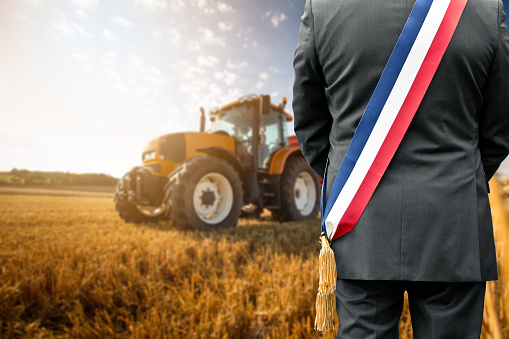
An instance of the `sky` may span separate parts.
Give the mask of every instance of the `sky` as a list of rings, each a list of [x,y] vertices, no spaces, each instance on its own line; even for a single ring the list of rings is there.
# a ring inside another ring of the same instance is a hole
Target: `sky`
[[[182,131],[197,131],[199,126],[199,108],[204,107],[206,111],[248,94],[269,94],[276,105],[284,96],[288,98],[287,112],[292,113],[293,57],[305,0],[16,0],[0,0],[0,171],[18,169],[105,173],[118,177],[134,166],[141,165],[141,152],[149,140],[164,134]],[[504,0],[506,12],[509,8],[509,0]],[[293,124],[289,122],[288,127],[292,135]]]
[[[118,177],[134,166],[141,165],[141,151],[148,141],[162,134],[183,131],[198,131],[201,106],[207,111],[248,94],[270,94],[273,103],[279,104],[284,96],[288,98],[287,112],[292,113],[293,60],[304,0],[0,0],[0,171],[18,169],[105,173]]]

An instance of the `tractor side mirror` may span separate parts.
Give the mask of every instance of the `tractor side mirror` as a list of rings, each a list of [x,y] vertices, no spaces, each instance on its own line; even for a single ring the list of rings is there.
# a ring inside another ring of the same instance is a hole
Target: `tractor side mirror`
[[[260,115],[268,115],[270,112],[270,95],[260,95]]]

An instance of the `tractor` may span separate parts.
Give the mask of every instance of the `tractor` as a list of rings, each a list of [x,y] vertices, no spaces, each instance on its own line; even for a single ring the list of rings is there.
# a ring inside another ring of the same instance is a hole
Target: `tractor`
[[[116,185],[114,200],[116,209],[123,220],[136,223],[165,220],[171,220],[178,228],[210,230],[236,226],[239,217],[259,217],[264,209],[270,210],[273,218],[279,221],[299,220],[316,217],[319,210],[320,181],[303,157],[295,136],[288,137],[286,122],[291,121],[293,117],[285,111],[286,97],[279,105],[271,104],[269,95],[248,95],[209,112],[210,128],[205,133],[206,113],[201,107],[200,131],[167,134],[150,141],[142,152],[142,166],[135,167],[125,174]]]

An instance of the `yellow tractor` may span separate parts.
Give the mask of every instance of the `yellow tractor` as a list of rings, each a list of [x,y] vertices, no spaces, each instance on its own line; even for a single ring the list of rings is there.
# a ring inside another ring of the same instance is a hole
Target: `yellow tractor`
[[[281,221],[299,220],[316,217],[318,213],[320,181],[304,160],[295,136],[288,137],[286,123],[292,120],[292,116],[285,112],[286,98],[278,105],[271,104],[269,95],[248,95],[209,112],[211,124],[209,131],[205,132],[206,112],[201,108],[200,132],[187,132],[167,134],[150,141],[143,151],[142,158],[143,166],[135,167],[120,179],[115,190],[115,206],[121,218],[128,222],[144,222],[170,219],[177,227],[209,230],[235,226],[240,216],[258,217],[264,208],[270,210],[274,219]]]

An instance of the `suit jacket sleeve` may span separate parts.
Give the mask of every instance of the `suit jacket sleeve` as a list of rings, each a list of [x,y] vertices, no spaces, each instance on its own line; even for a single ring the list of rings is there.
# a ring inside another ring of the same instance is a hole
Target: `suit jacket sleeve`
[[[298,37],[298,42],[295,53],[293,66],[295,71],[293,94],[294,129],[302,152],[310,167],[321,177],[324,173],[330,146],[329,139],[332,123],[332,118],[329,112],[325,92],[325,83],[323,73],[316,54],[314,34],[314,22],[311,5],[311,0],[306,0],[304,13],[301,19],[301,24]]]
[[[505,22],[505,15],[503,11],[503,3],[499,0],[498,43],[498,48],[489,73],[486,84],[483,90],[484,105],[479,120],[479,146],[482,162],[486,176],[488,180],[494,175],[500,164],[508,154],[509,150],[509,36],[508,29]]]

